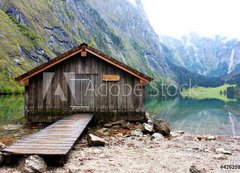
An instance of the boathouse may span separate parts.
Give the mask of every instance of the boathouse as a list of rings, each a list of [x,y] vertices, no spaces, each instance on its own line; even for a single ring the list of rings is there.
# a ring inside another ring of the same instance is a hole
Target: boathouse
[[[98,119],[106,121],[113,121],[121,119],[128,120],[143,120],[145,117],[145,85],[151,82],[152,78],[142,73],[88,45],[84,43],[79,46],[51,60],[16,78],[16,80],[25,85],[25,117],[31,122],[53,122],[62,118],[65,116],[77,113],[91,113]]]

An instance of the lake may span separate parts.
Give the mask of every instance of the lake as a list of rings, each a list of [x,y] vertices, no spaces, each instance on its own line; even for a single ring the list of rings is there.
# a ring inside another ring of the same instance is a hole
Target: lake
[[[205,99],[201,100],[185,98],[166,99],[160,98],[152,98],[148,97],[146,105],[147,109],[147,112],[149,112],[153,119],[157,119],[162,118],[169,122],[172,130],[181,130],[189,133],[196,134],[230,135],[235,136],[240,135],[240,106],[239,102],[235,101],[224,102],[224,101],[216,99]],[[9,138],[13,136],[17,138],[27,134],[42,127],[43,126],[32,126],[28,124],[24,118],[24,97],[20,95],[21,96],[0,96],[0,141],[2,137],[9,137]]]
[[[39,125],[35,126],[34,126],[26,122],[25,118],[24,117],[24,97],[21,95],[12,95],[8,96],[0,96],[0,141],[4,142],[6,144],[10,144],[14,142],[19,138],[35,131],[36,131],[44,126]]]
[[[169,122],[171,129],[175,131],[181,130],[192,134],[196,134],[203,135],[201,134],[223,135],[236,136],[240,135],[240,103],[237,101],[233,101],[225,102],[221,100],[215,99],[204,99],[200,100],[189,98],[184,98],[180,97],[166,100],[162,98],[156,99],[158,98],[147,98],[147,111],[149,112],[153,119],[157,119],[161,118]]]

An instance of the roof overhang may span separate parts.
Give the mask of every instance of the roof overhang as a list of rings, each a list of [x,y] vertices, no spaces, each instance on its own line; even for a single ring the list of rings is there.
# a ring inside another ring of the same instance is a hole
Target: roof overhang
[[[154,79],[140,72],[121,62],[97,50],[92,47],[87,45],[87,44],[84,43],[79,46],[45,63],[20,76],[15,79],[17,81],[21,83],[22,84],[26,85],[27,82],[28,84],[28,79],[34,76],[63,61],[81,52],[87,52],[94,55],[99,58],[129,73],[138,78],[142,81],[146,83],[149,83]]]

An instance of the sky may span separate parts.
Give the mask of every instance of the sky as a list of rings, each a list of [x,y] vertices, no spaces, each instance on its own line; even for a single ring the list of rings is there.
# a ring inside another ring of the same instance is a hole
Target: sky
[[[202,36],[209,36],[219,35],[234,38],[240,38],[240,0],[141,0],[150,22],[156,32],[160,35],[167,35],[176,37],[180,37],[189,33],[194,32]]]

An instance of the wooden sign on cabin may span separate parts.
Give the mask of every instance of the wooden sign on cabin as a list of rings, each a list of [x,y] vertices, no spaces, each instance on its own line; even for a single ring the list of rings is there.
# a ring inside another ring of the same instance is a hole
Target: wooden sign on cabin
[[[30,122],[53,122],[63,117],[71,114],[84,112],[93,113],[96,119],[99,120],[113,121],[122,119],[127,120],[143,120],[145,117],[145,84],[150,83],[153,79],[142,73],[90,46],[84,43],[79,46],[51,60],[20,76],[16,80],[25,85],[25,115]],[[133,92],[136,88],[137,92]],[[140,85],[144,87],[139,87]]]
[[[111,82],[115,82],[120,80],[120,76],[118,75],[102,75],[102,80],[108,82],[108,81]]]

